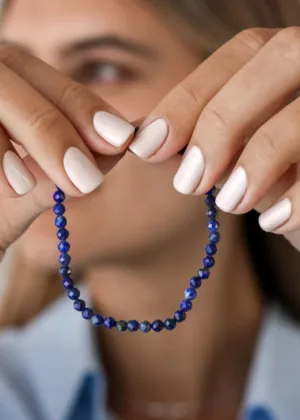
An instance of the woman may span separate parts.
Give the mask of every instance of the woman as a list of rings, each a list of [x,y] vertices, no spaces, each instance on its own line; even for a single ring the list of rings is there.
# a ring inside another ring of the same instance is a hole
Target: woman
[[[19,238],[13,249],[16,259],[2,304],[0,417],[6,420],[35,419],[67,420],[109,418],[109,413],[122,419],[168,418],[222,420],[239,418],[293,420],[299,415],[296,352],[300,345],[298,328],[277,309],[265,304],[263,291],[280,301],[296,319],[299,315],[297,279],[300,217],[297,177],[300,126],[298,121],[299,57],[299,28],[242,30],[255,25],[274,28],[299,24],[299,6],[292,1],[274,4],[271,12],[267,2],[232,2],[230,11],[219,2],[104,0],[73,1],[14,0],[7,3],[3,19],[0,55],[1,89],[1,245],[2,253]],[[57,274],[57,241],[53,227],[52,196],[55,183],[68,195],[67,209],[75,281],[82,280],[95,310],[118,319],[164,319],[173,313],[189,278],[195,274],[206,242],[206,220],[203,194],[217,183],[223,183],[234,167],[238,169],[217,195],[223,239],[215,268],[184,323],[171,333],[165,330],[158,334],[122,334],[102,328],[93,331],[66,299],[58,298],[62,286]],[[263,212],[259,222],[263,229],[284,235],[286,239],[272,235],[265,240],[272,260],[254,250],[265,241],[256,221],[247,218],[248,237],[244,233],[245,220],[232,214],[242,214],[254,209]],[[187,146],[184,163],[178,152]]]

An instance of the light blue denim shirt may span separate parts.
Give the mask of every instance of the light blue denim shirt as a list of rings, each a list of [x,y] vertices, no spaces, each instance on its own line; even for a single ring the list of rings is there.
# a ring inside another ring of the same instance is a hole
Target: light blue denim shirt
[[[96,357],[92,333],[88,323],[81,318],[80,314],[73,311],[68,300],[64,298],[58,301],[24,329],[3,331],[0,335],[0,420],[108,420],[113,418],[106,412],[106,377],[98,356]],[[300,420],[300,328],[294,324],[277,308],[270,308],[266,314],[251,371],[241,417],[244,420]]]

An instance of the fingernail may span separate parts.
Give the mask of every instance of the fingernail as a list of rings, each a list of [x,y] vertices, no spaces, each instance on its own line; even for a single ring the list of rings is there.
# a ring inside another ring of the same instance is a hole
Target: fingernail
[[[248,184],[247,175],[245,169],[241,167],[239,167],[232,173],[224,185],[219,193],[216,198],[216,203],[219,208],[225,212],[230,212],[235,209],[242,199],[246,192]]]
[[[287,221],[290,217],[292,213],[292,205],[291,201],[287,198],[285,198],[261,214],[259,218],[259,224],[262,229],[267,232],[271,232],[280,226]]]
[[[12,151],[8,151],[4,154],[3,161],[3,170],[6,177],[8,181],[11,186],[18,194],[22,195],[28,192],[36,185],[36,181],[33,175],[23,163],[21,159],[17,154]]]
[[[94,163],[89,160],[89,159],[82,151],[75,147],[70,147],[65,154],[64,159],[64,167],[67,174],[70,179],[75,186],[83,193],[88,193],[94,190],[102,183],[104,176]]]
[[[167,122],[163,119],[157,119],[144,128],[136,137],[132,143],[130,144],[129,149],[138,156],[142,158],[147,158],[154,154],[162,145],[166,139],[169,131]]]
[[[94,116],[94,127],[98,134],[106,141],[115,147],[119,147],[123,145],[135,131],[135,127],[126,121],[116,116],[111,114],[104,111],[99,111]]]
[[[193,146],[188,152],[184,158],[174,178],[173,184],[176,190],[183,194],[190,194],[194,192],[198,185],[201,179],[204,172],[205,167],[205,163],[203,155],[199,148],[197,146]]]

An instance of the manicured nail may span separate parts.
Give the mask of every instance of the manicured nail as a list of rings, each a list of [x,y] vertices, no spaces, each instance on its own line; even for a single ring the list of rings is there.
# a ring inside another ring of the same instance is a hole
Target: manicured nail
[[[94,119],[94,127],[98,134],[106,141],[115,147],[119,147],[123,145],[135,131],[135,127],[126,121],[116,116],[111,114],[104,111],[100,111],[95,114]]]
[[[239,167],[232,173],[224,185],[219,193],[216,198],[216,203],[219,208],[225,212],[230,212],[234,210],[240,202],[245,194],[247,189],[248,184],[247,175],[245,169],[241,167]]]
[[[199,148],[197,146],[193,146],[188,152],[184,158],[174,178],[173,184],[176,190],[183,194],[190,194],[194,192],[198,185],[201,179],[204,172],[205,167],[205,163],[203,155]]]
[[[292,213],[292,203],[287,197],[276,204],[260,215],[259,220],[260,227],[267,232],[271,232],[275,230],[275,229],[279,227],[289,219]]]
[[[24,164],[21,159],[17,154],[12,151],[8,151],[4,154],[3,161],[3,170],[6,177],[8,181],[11,186],[18,194],[22,195],[28,192],[36,185],[36,181],[34,177],[27,167]]]
[[[82,151],[75,147],[70,147],[65,154],[64,159],[64,164],[65,170],[68,176],[74,185],[83,193],[88,193],[94,190],[102,183],[104,176],[97,167]]]
[[[129,149],[138,156],[142,158],[147,158],[154,154],[161,146],[167,138],[169,129],[167,122],[163,119],[157,119],[148,125],[139,133],[131,144],[130,143]]]

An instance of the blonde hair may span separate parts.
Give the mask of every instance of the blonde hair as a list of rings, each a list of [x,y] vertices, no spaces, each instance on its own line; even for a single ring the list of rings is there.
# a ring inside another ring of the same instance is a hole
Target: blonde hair
[[[291,26],[299,24],[300,7],[297,0],[232,0],[228,1],[216,0],[142,0],[150,4],[158,12],[165,16],[180,29],[190,48],[203,55],[203,51],[209,54],[237,33],[246,28],[253,27],[278,27]],[[60,295],[62,288],[57,274],[41,271],[40,266],[38,269],[28,262],[22,253],[22,249],[18,246],[14,252],[14,262],[13,267],[9,274],[7,285],[0,308],[0,326],[20,326],[25,324]],[[7,8],[7,0],[4,4]]]

